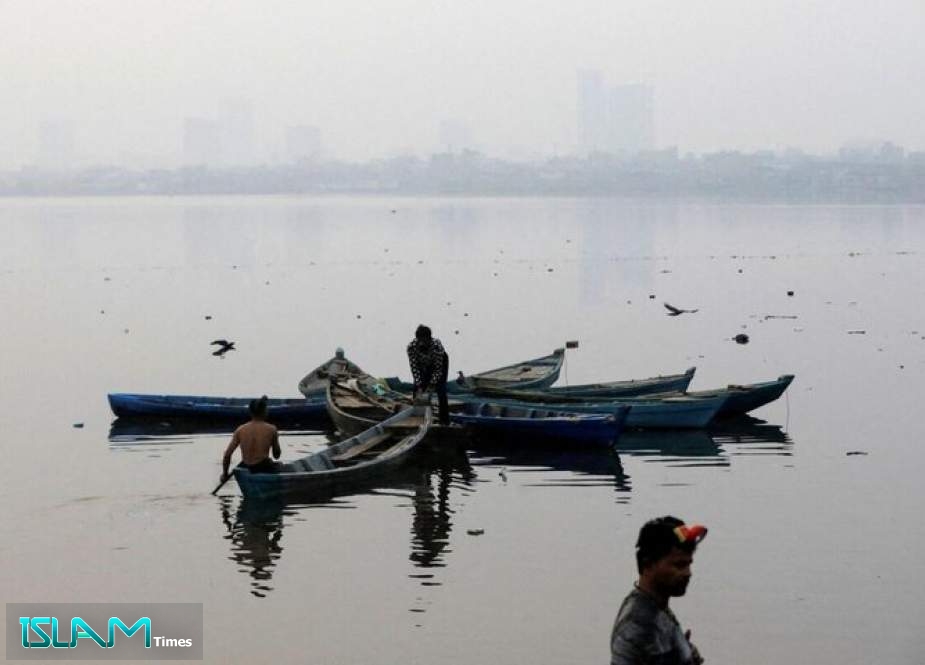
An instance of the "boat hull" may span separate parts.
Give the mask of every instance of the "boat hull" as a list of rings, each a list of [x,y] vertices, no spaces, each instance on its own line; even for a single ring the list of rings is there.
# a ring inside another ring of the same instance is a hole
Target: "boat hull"
[[[108,400],[113,413],[119,418],[176,418],[215,421],[245,422],[250,419],[249,406],[250,398],[219,397],[184,395],[162,395],[123,393],[109,393]],[[325,400],[317,398],[270,398],[268,402],[268,421],[276,423],[315,423],[326,418]]]
[[[628,428],[678,429],[707,427],[719,413],[728,395],[701,398],[675,397],[659,399],[645,399],[590,402],[541,403],[545,408],[582,413],[612,413],[624,407],[630,407],[624,426]],[[504,399],[495,401],[500,404],[525,407],[538,405],[533,402]]]
[[[243,495],[253,499],[269,499],[283,497],[312,496],[329,494],[370,483],[384,478],[391,472],[407,463],[426,435],[432,423],[432,413],[429,407],[411,407],[379,423],[359,434],[333,445],[328,449],[282,465],[282,470],[276,473],[256,473],[239,466],[234,469],[233,474]],[[370,460],[347,466],[337,466],[334,462],[338,456],[366,443],[372,438],[384,436],[390,427],[401,426],[402,422],[411,419],[419,421],[406,436],[395,436],[398,442],[383,455]]]
[[[469,404],[463,412],[450,414],[451,421],[482,434],[512,436],[522,440],[542,440],[548,442],[562,442],[609,446],[613,446],[620,434],[630,409],[626,407],[607,414],[583,414],[532,408],[528,409],[486,404]],[[488,415],[493,410],[496,415]]]

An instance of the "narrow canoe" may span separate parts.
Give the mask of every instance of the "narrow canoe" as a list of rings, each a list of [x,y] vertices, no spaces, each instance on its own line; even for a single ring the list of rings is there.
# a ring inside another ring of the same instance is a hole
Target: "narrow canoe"
[[[608,409],[606,413],[578,413],[562,409],[556,410],[531,404],[523,405],[498,404],[482,401],[466,402],[454,399],[449,406],[451,423],[480,431],[538,439],[608,444],[612,444],[619,434],[630,411],[629,407],[618,406]],[[329,415],[339,431],[346,434],[367,428],[410,403],[408,396],[384,388],[374,380],[358,380],[345,382],[332,382],[328,392]]]
[[[685,395],[651,399],[643,397],[615,400],[583,401],[579,400],[555,403],[507,399],[494,399],[497,403],[523,407],[535,407],[540,404],[549,409],[585,413],[612,413],[625,406],[631,407],[625,422],[625,428],[652,428],[663,429],[686,428],[700,428],[708,426],[717,415],[729,396],[724,394],[709,397],[690,397]],[[478,401],[476,397],[468,398],[460,397],[466,401]]]
[[[582,384],[570,386],[549,387],[534,391],[547,394],[550,402],[561,398],[600,399],[611,399],[642,396],[668,392],[685,392],[693,378],[696,368],[690,367],[684,373],[651,377],[643,379],[617,381],[601,383]],[[489,396],[513,397],[508,390],[522,390],[518,388],[506,388],[476,387],[473,392],[477,394]]]
[[[712,397],[725,394],[728,398],[717,416],[723,418],[741,416],[778,399],[786,390],[794,379],[794,375],[782,375],[776,379],[771,381],[748,384],[731,384],[724,388],[708,390],[692,391],[683,394],[693,397]],[[677,396],[677,393],[666,393],[648,396],[653,398]]]
[[[281,471],[274,473],[255,473],[238,466],[233,473],[244,497],[261,499],[326,492],[374,481],[405,463],[426,435],[432,423],[431,407],[410,407],[357,435],[335,444],[326,449],[282,465]]]
[[[467,376],[447,382],[448,394],[469,393],[476,388],[496,388],[540,389],[549,387],[558,379],[565,357],[565,349],[559,348],[549,355]],[[396,377],[390,377],[385,380],[389,387],[400,392],[411,393],[414,388],[413,384],[404,381]]]
[[[331,377],[347,378],[367,375],[362,369],[348,359],[334,356],[311,371],[298,383],[298,390],[307,397],[323,397]]]
[[[709,396],[724,393],[728,394],[728,399],[719,412],[719,417],[730,417],[743,415],[778,399],[787,389],[795,377],[789,374],[783,375],[772,381],[738,385],[729,385],[725,389],[697,391],[688,394],[696,396]]]
[[[342,436],[353,436],[390,417],[402,409],[407,408],[410,399],[403,402],[394,399],[374,397],[369,389],[364,390],[362,386],[368,382],[363,379],[343,381],[330,381],[327,389],[325,406],[328,416]]]
[[[246,422],[250,417],[248,409],[251,398],[180,395],[164,395],[121,393],[109,393],[108,398],[113,413],[119,418],[176,418]],[[275,423],[315,423],[324,418],[326,412],[324,399],[314,398],[270,398],[268,402],[268,421]]]
[[[451,421],[483,433],[515,436],[535,440],[578,442],[601,445],[613,445],[619,436],[630,408],[626,406],[607,414],[591,414],[552,410],[544,408],[512,406],[487,402],[481,403],[464,404],[462,410],[451,414]]]

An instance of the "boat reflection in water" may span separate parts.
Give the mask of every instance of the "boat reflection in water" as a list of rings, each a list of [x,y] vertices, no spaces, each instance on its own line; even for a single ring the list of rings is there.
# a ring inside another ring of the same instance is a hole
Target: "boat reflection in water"
[[[529,440],[473,439],[472,464],[477,467],[487,466],[500,467],[497,475],[503,478],[510,474],[519,476],[518,480],[523,486],[569,488],[612,487],[618,496],[618,501],[628,500],[627,494],[630,490],[619,456],[614,449],[594,446],[577,446],[564,441],[561,446],[548,443],[538,444]],[[525,483],[524,476],[531,477]]]
[[[617,444],[617,450],[622,455],[647,458],[646,462],[659,463],[677,467],[729,467],[733,456],[762,454],[767,455],[791,456],[793,443],[789,436],[780,426],[768,424],[764,421],[748,417],[721,421],[709,430],[644,430],[623,432]]]
[[[253,502],[222,495],[219,499],[222,521],[227,530],[226,538],[231,542],[231,554],[229,558],[239,564],[239,570],[251,577],[251,594],[258,597],[265,597],[273,588],[270,584],[274,569],[282,554],[283,548],[280,543],[284,525],[284,516],[292,516],[295,511],[291,510],[287,511],[283,504],[276,502]]]
[[[282,532],[296,520],[304,522],[307,512],[316,509],[351,509],[358,497],[369,494],[394,496],[409,499],[412,512],[410,561],[416,570],[408,576],[426,586],[438,586],[432,571],[418,572],[419,569],[431,569],[445,566],[444,557],[449,551],[449,540],[452,529],[450,499],[451,491],[470,492],[473,475],[464,447],[452,446],[439,450],[426,448],[409,464],[380,481],[324,493],[314,492],[282,499],[259,500],[227,496],[218,498],[221,516],[231,547],[230,559],[238,564],[241,572],[251,577],[251,594],[264,598],[272,589],[273,572],[283,552]]]
[[[411,513],[409,578],[423,587],[440,587],[439,570],[447,566],[454,529],[455,513],[478,488],[514,480],[525,486],[574,490],[582,488],[612,488],[617,503],[628,503],[632,488],[631,479],[620,459],[639,458],[644,462],[681,467],[729,467],[733,457],[743,455],[792,455],[792,441],[780,427],[753,419],[739,419],[710,430],[654,431],[624,431],[614,448],[540,444],[524,439],[469,437],[454,441],[432,441],[409,464],[377,482],[322,495],[316,494],[278,500],[251,500],[227,493],[217,499],[230,550],[229,557],[250,580],[250,593],[261,598],[273,591],[272,577],[284,551],[283,531],[297,521],[306,521],[308,511],[320,508],[354,508],[362,495],[386,494],[407,500],[397,504]],[[157,450],[192,443],[199,437],[224,436],[231,431],[226,428],[174,423],[136,424],[115,422],[109,436],[111,448],[123,450]],[[424,613],[431,600],[419,595],[409,612]],[[317,432],[303,432],[306,437],[304,447],[317,447]]]

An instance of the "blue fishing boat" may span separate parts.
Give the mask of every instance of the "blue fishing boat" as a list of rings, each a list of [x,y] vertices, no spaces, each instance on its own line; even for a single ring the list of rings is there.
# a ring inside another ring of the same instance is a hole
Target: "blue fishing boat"
[[[247,408],[252,398],[182,395],[165,395],[122,393],[111,393],[107,395],[112,412],[119,418],[174,418],[246,422],[251,417]],[[276,423],[315,423],[326,418],[325,399],[316,398],[268,398],[268,421]]]
[[[629,407],[614,406],[603,413],[580,413],[531,404],[523,405],[497,404],[483,400],[468,402],[455,399],[450,402],[451,426],[465,426],[477,431],[548,440],[612,444],[619,434],[630,412]],[[373,379],[331,382],[328,392],[328,412],[338,431],[347,435],[363,430],[410,404],[410,398],[398,392],[389,390]]]
[[[724,394],[729,397],[717,415],[722,418],[740,416],[776,400],[785,392],[795,377],[788,374],[771,381],[740,385],[732,384],[722,389],[695,391],[686,394],[698,397],[706,397]]]
[[[330,492],[376,480],[404,464],[425,437],[432,423],[431,407],[419,406],[408,408],[356,435],[320,451],[281,465],[278,473],[255,473],[239,466],[232,471],[244,497],[263,499],[277,497]]]
[[[451,414],[451,421],[481,433],[520,437],[532,440],[538,439],[554,442],[578,442],[601,445],[613,445],[619,436],[630,409],[626,407],[615,409],[612,413],[602,414],[579,413],[532,407],[524,407],[486,402],[480,403],[474,402],[462,405],[462,409]]]
[[[723,394],[714,396],[700,397],[691,397],[684,395],[659,398],[638,397],[615,400],[578,400],[558,402],[520,400],[514,399],[492,399],[496,403],[527,408],[541,405],[545,408],[556,410],[584,413],[612,413],[625,406],[631,407],[625,422],[626,428],[652,428],[663,429],[686,428],[700,428],[708,426],[717,415],[729,396]],[[465,397],[460,395],[457,399],[469,402],[477,402],[481,400],[476,396]],[[528,396],[534,393],[525,392]]]
[[[615,399],[629,397],[645,396],[658,393],[679,392],[686,391],[694,376],[696,368],[692,367],[682,373],[631,380],[623,380],[600,383],[581,384],[569,386],[554,386],[533,390],[536,392],[545,393],[551,402],[562,398],[587,400],[602,399]],[[488,396],[496,395],[504,397],[511,397],[510,391],[523,389],[506,387],[477,387],[472,391],[478,394]]]

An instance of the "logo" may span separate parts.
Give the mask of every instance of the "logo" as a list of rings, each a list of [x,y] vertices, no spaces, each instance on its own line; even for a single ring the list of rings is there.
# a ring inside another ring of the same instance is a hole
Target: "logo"
[[[7,604],[7,660],[105,660],[116,659],[191,660],[202,659],[202,604],[115,604],[94,603],[86,604]],[[20,639],[15,639],[17,628]]]
[[[59,621],[58,617],[19,617],[23,648],[76,648],[80,638],[92,639],[101,648],[113,648],[115,644],[115,632],[118,628],[126,637],[130,637],[140,630],[144,631],[145,648],[151,648],[152,639],[151,630],[151,618],[142,616],[130,628],[119,617],[110,617],[108,621],[108,629],[103,633],[108,635],[108,640],[104,640],[82,617],[75,617],[70,620],[69,641],[60,640]],[[29,636],[30,629],[39,637],[39,641],[30,641]],[[179,640],[184,647],[192,646],[191,640]],[[43,630],[43,626],[51,625],[51,636]],[[158,640],[166,639],[159,636]]]

